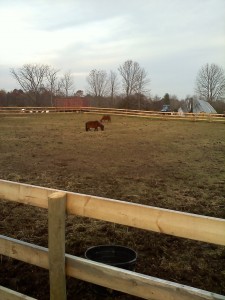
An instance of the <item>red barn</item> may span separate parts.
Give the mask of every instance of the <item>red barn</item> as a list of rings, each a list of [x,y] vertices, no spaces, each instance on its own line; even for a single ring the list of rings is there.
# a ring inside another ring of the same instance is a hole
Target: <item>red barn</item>
[[[90,102],[88,98],[84,97],[75,96],[73,97],[61,98],[57,98],[53,101],[55,101],[55,107],[64,107],[62,108],[69,107],[67,108],[74,107],[88,107],[90,106]]]

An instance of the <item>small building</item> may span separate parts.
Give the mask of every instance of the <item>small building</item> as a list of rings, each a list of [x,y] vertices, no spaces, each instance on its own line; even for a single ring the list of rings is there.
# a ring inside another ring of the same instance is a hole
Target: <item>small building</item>
[[[58,98],[54,99],[54,101],[55,107],[59,107],[68,108],[74,107],[78,108],[83,107],[88,107],[90,106],[90,102],[88,98],[84,97],[75,96],[73,97],[66,97]]]

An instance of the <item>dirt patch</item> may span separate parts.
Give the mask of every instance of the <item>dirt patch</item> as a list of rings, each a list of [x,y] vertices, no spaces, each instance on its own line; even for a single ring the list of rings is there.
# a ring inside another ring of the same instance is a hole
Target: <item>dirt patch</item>
[[[0,118],[0,178],[15,181],[127,201],[221,218],[225,218],[224,196],[225,192],[225,155],[224,124],[166,121],[121,117],[113,117],[111,123],[105,123],[105,131],[85,132],[85,121],[96,120],[101,117],[93,114],[68,114],[41,114],[15,118],[5,116]],[[83,257],[86,249],[91,246],[102,244],[117,244],[130,247],[138,253],[136,271],[145,274],[203,289],[225,295],[225,251],[224,247],[178,238],[85,218],[68,216],[66,222],[66,253]],[[0,233],[4,235],[42,246],[47,247],[47,214],[45,210],[1,200]],[[2,256],[1,261],[0,284],[41,300],[49,299],[48,271]],[[67,277],[68,299],[102,299],[93,292],[90,284]],[[120,293],[115,299],[136,299],[138,298]]]

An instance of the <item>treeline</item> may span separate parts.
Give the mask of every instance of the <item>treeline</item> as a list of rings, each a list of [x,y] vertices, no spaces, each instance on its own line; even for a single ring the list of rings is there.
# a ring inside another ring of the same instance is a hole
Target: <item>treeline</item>
[[[72,96],[81,97],[87,99],[90,106],[99,107],[121,108],[128,109],[137,109],[155,111],[160,111],[165,104],[169,104],[172,111],[176,111],[186,103],[196,97],[187,96],[184,100],[180,100],[174,95],[165,94],[165,96],[161,99],[160,97],[156,96],[152,98],[150,96],[148,97],[142,94],[141,95],[137,94],[127,97],[121,96],[123,95],[118,95],[113,98],[100,96],[96,97],[89,94],[84,96],[83,91],[79,90]],[[15,89],[10,92],[3,91],[5,90],[0,90],[0,107],[30,107],[34,106],[47,107],[51,107],[55,97],[61,97],[59,96],[54,96],[52,101],[48,91],[43,90],[39,95],[37,105],[35,105],[27,93],[20,89]],[[215,101],[208,101],[214,108],[218,113],[225,114],[225,102],[221,100]]]
[[[8,92],[0,89],[0,106],[18,106],[22,107],[29,106],[45,106],[47,107],[54,106],[54,99],[61,97],[83,97],[88,99],[88,103],[92,106],[121,108],[147,110],[161,110],[164,104],[170,105],[171,111],[176,111],[181,107],[183,102],[188,102],[192,99],[197,98],[207,101],[215,108],[218,113],[224,113],[225,109],[224,105],[225,83],[224,69],[214,64],[207,64],[201,68],[196,78],[196,85],[195,87],[196,95],[192,96],[187,96],[186,99],[179,101],[175,95],[170,95],[166,93],[163,98],[155,97],[150,97],[150,78],[146,71],[138,63],[131,60],[128,60],[118,67],[117,71],[110,70],[110,71],[92,69],[86,79],[87,83],[87,91],[77,90],[75,93],[74,86],[74,79],[70,70],[59,77],[59,70],[47,65],[30,64],[26,64],[17,69],[12,68],[10,71],[12,76],[22,88]]]
[[[161,110],[164,104],[168,103],[168,99],[162,98],[162,99],[156,96],[154,98],[148,97],[142,94],[137,94],[131,95],[127,97],[122,95],[115,95],[113,99],[109,96],[93,96],[89,94],[85,95],[84,96],[83,91],[79,90],[74,94],[68,98],[76,96],[81,97],[88,100],[89,106],[104,107],[109,107],[131,109],[152,110],[157,111]],[[21,107],[30,107],[34,106],[47,107],[51,107],[54,102],[54,98],[61,97],[60,95],[54,95],[53,100],[51,100],[50,93],[44,89],[38,96],[38,100],[35,105],[29,94],[25,92],[21,89],[15,89],[10,92],[3,91],[5,90],[0,90],[0,107],[8,107],[12,106]],[[176,111],[181,105],[182,101],[179,101],[175,95],[169,97],[169,102],[171,109]]]

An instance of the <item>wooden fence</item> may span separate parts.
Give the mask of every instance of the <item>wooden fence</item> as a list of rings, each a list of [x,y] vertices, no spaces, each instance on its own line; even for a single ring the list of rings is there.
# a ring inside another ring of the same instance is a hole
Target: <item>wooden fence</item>
[[[159,300],[201,300],[205,299],[212,300],[225,300],[225,296],[153,277],[99,263],[67,254],[65,254],[65,213],[93,218],[152,231],[225,246],[225,220],[221,219],[148,206],[105,198],[92,196],[7,181],[0,179],[0,199],[22,203],[48,209],[48,228],[49,226],[48,248],[42,247],[0,235],[0,254],[32,264],[49,270],[50,284],[50,300],[66,300],[66,292],[65,275],[69,276],[146,299]],[[33,299],[0,286],[0,299],[4,300]]]
[[[109,108],[87,107],[0,107],[0,115],[32,113],[32,114],[39,113],[46,113],[46,111],[50,113],[68,113],[77,112],[100,114],[108,114],[121,116],[140,117],[155,119],[172,120],[195,121],[220,122],[225,122],[225,114],[219,114],[197,113],[185,113],[181,114],[177,112],[169,112],[149,111],[139,110],[119,109]]]

